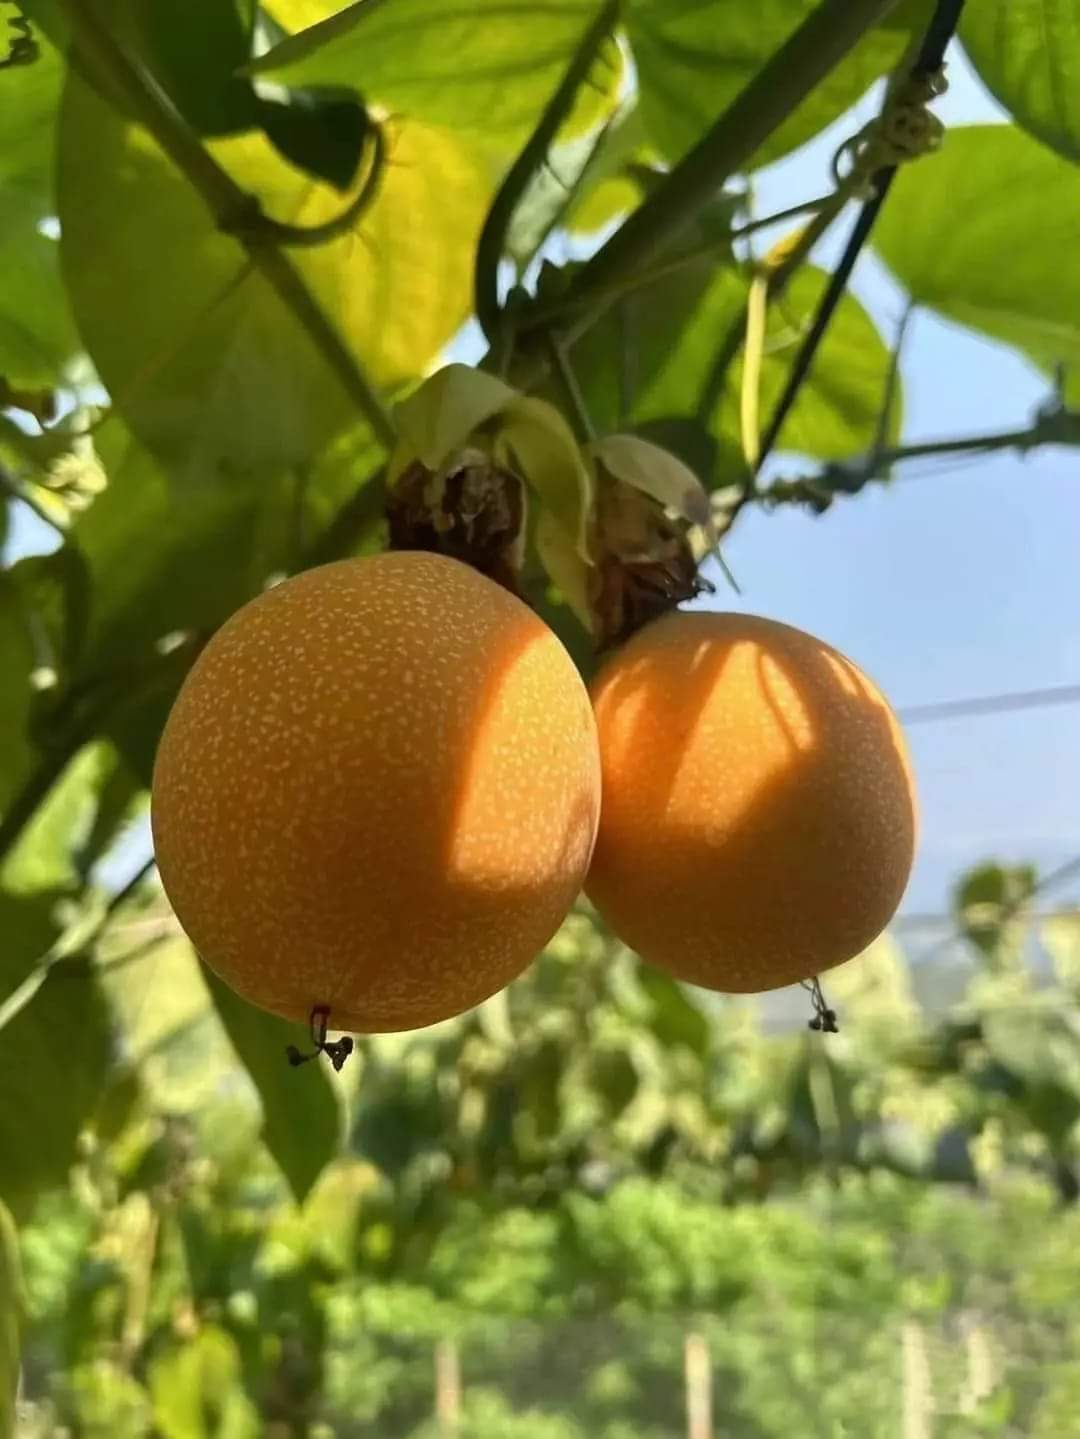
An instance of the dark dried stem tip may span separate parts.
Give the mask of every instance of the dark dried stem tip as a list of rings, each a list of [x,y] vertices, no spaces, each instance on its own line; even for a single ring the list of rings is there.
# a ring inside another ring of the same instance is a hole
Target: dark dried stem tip
[[[801,981],[801,985],[811,996],[811,1001],[815,1014],[808,1022],[808,1027],[812,1030],[827,1033],[838,1033],[837,1012],[828,1006],[822,991],[819,979],[815,976],[810,981]]]
[[[286,1051],[290,1066],[297,1067],[317,1057],[319,1053],[326,1053],[335,1070],[339,1072],[354,1049],[354,1043],[351,1037],[346,1036],[336,1041],[328,1041],[326,1037],[330,1014],[329,1006],[314,1006],[309,1017],[310,1032],[314,1050],[308,1053],[302,1053],[295,1045],[287,1045]]]

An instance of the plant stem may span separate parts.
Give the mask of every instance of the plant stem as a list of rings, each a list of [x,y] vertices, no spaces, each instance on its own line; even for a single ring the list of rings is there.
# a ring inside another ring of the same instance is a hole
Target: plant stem
[[[986,454],[1013,448],[1023,453],[1048,443],[1080,447],[1080,414],[1059,405],[1039,412],[1027,428],[874,449],[859,460],[827,464],[818,472],[789,479],[779,478],[762,489],[753,478],[716,516],[723,535],[728,534],[742,511],[750,504],[759,500],[771,505],[802,504],[821,514],[837,496],[856,495],[869,483],[886,478],[891,467],[909,460],[961,454]]]
[[[606,303],[613,304],[697,263],[713,259],[718,260],[728,253],[733,242],[747,238],[760,231],[800,215],[819,211],[831,203],[835,197],[831,193],[789,207],[779,212],[753,220],[734,228],[723,237],[684,250],[674,257],[625,277],[619,284],[604,292],[603,297]],[[582,313],[591,302],[585,297],[567,297],[529,307],[528,318],[530,327],[545,326]],[[580,330],[571,326],[570,339],[580,338]]]
[[[354,356],[312,296],[293,261],[279,249],[272,235],[251,222],[253,198],[217,163],[153,77],[125,53],[106,24],[96,17],[85,0],[59,0],[72,32],[73,41],[94,73],[106,77],[136,120],[141,123],[202,198],[220,230],[234,235],[281,299],[290,308],[347,392],[367,419],[380,442],[390,449],[397,438],[390,415]]]
[[[878,457],[885,448],[895,410],[902,354],[908,330],[915,308],[915,302],[909,298],[899,321],[891,352],[884,393],[872,452]]]
[[[640,207],[583,268],[571,289],[575,297],[595,298],[598,311],[606,306],[604,291],[654,258],[693,218],[729,178],[747,164],[756,151],[872,25],[878,22],[892,7],[896,0],[823,0],[745,87],[696,146],[675,166]]]
[[[829,197],[819,208],[811,221],[797,234],[781,262],[770,272],[768,286],[768,302],[773,303],[782,295],[790,281],[847,202],[847,191],[840,190]],[[696,419],[707,429],[721,397],[727,373],[741,346],[746,332],[746,309],[745,305],[733,320],[719,346],[701,390],[696,410]]]
[[[756,490],[752,497],[777,502],[811,502],[812,498],[857,493],[868,483],[885,476],[892,466],[911,460],[965,454],[988,454],[1006,450],[1017,450],[1023,453],[1046,444],[1080,447],[1080,414],[1060,407],[1040,412],[1029,427],[904,445],[876,447],[860,460],[827,464],[817,473],[789,481],[781,479],[763,490]],[[728,512],[728,527],[745,502],[741,497]]]
[[[498,301],[498,268],[506,248],[506,240],[515,213],[535,175],[545,160],[561,126],[573,108],[579,89],[587,77],[604,40],[614,27],[618,14],[618,0],[606,0],[582,38],[564,74],[527,143],[514,162],[494,198],[478,241],[475,274],[475,306],[477,317],[489,343],[499,338],[506,318]]]
[[[596,431],[588,411],[584,396],[558,336],[550,332],[546,338],[547,349],[552,361],[554,373],[565,396],[570,414],[575,422],[579,440],[586,443],[596,440]]]

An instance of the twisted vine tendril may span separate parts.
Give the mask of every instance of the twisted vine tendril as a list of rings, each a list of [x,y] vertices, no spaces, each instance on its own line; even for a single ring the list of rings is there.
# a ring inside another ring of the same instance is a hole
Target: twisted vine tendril
[[[310,1035],[314,1050],[305,1054],[293,1045],[286,1046],[286,1052],[290,1066],[297,1067],[315,1058],[321,1053],[325,1053],[336,1071],[340,1071],[355,1047],[351,1037],[346,1036],[336,1041],[328,1041],[327,1036],[330,1008],[321,1004],[312,1009],[309,1018]]]
[[[827,1033],[839,1033],[836,1011],[829,1007],[824,996],[819,980],[816,976],[808,981],[800,981],[801,987],[810,994],[814,1015],[808,1022],[808,1026],[811,1030]]]
[[[833,179],[838,188],[844,186],[858,199],[872,197],[874,176],[880,171],[914,160],[939,148],[945,133],[944,124],[926,107],[946,92],[947,83],[943,66],[933,73],[912,72],[899,84],[879,115],[841,145],[832,160]],[[845,159],[851,167],[846,175],[841,172]]]
[[[35,61],[39,54],[39,46],[28,19],[15,0],[0,0],[0,2],[11,6],[15,14],[7,17],[7,27],[10,33],[7,55],[0,61],[0,69],[29,64]]]
[[[941,143],[941,126],[925,107],[943,89],[944,53],[959,23],[965,0],[938,0],[912,69],[889,103],[877,128],[854,137],[852,158],[856,186],[862,184],[862,168],[876,162],[880,166],[870,179],[868,194],[816,312],[760,444],[758,458],[759,467],[771,451],[812,364],[823,335],[842,296],[858,256],[871,231],[901,163],[934,150]],[[845,157],[843,146],[836,165]]]

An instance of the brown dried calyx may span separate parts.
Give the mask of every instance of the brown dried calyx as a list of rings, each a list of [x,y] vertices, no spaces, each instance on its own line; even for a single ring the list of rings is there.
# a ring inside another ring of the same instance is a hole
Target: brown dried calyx
[[[624,641],[647,624],[711,587],[697,572],[703,558],[716,544],[708,497],[697,478],[682,462],[653,444],[634,436],[615,435],[596,442],[592,448],[596,474],[594,513],[594,565],[589,576],[589,607],[598,648],[602,651]]]
[[[386,507],[390,549],[431,551],[464,562],[517,595],[524,553],[525,495],[522,479],[481,449],[469,446],[455,452],[434,472],[417,458],[403,470],[389,490]]]
[[[457,363],[442,367],[394,409],[399,439],[389,460],[387,509],[391,549],[425,549],[463,561],[517,594],[525,550],[526,490],[536,502],[538,521],[556,529],[582,561],[591,472],[565,420],[553,406],[540,399],[523,395],[495,376]]]

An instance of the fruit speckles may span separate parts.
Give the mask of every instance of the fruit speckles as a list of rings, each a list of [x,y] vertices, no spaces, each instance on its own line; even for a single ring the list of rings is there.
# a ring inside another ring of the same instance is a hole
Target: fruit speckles
[[[913,780],[901,731],[883,696],[855,665],[808,634],[772,621],[741,614],[672,614],[639,632],[603,670],[592,688],[603,764],[603,813],[587,892],[619,936],[647,960],[687,980],[732,993],[768,989],[814,975],[857,954],[883,929],[898,905],[912,865],[915,835]]]
[[[461,564],[432,555],[408,552],[343,562],[308,572],[269,591],[236,614],[211,641],[190,674],[166,727],[155,768],[152,817],[159,869],[179,919],[207,963],[253,1003],[302,1021],[317,1003],[331,1006],[331,1027],[373,1031],[418,1027],[468,1009],[515,977],[554,933],[579,889],[592,848],[598,813],[599,771],[594,725],[584,686],[558,640],[520,601]]]

